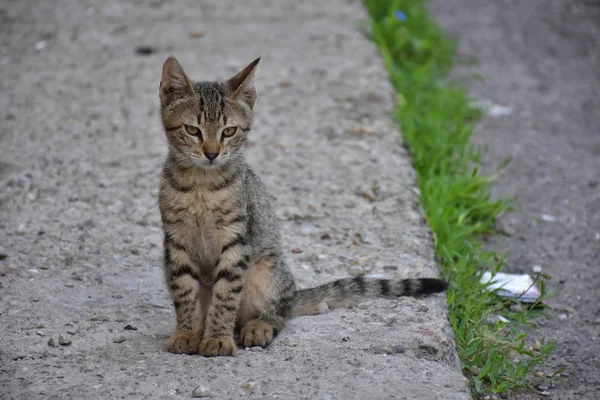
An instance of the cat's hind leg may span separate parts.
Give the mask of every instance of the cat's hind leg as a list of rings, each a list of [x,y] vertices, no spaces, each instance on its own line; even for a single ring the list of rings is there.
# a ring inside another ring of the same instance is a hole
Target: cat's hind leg
[[[241,304],[238,314],[237,326],[240,328],[239,343],[245,347],[259,346],[264,347],[270,344],[278,332],[283,328],[292,308],[294,300],[295,284],[290,271],[283,263],[281,255],[274,252],[267,252],[251,263],[246,283],[243,291]]]

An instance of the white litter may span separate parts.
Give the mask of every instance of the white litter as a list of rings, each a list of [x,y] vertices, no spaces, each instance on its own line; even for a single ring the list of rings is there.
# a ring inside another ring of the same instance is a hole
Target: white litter
[[[488,286],[489,290],[495,291],[498,296],[516,301],[519,301],[525,303],[534,303],[540,298],[541,294],[538,288],[534,286],[534,280],[527,274],[523,275],[502,273],[496,273],[493,277],[490,272],[485,272],[479,281],[484,284],[490,282],[492,283]]]

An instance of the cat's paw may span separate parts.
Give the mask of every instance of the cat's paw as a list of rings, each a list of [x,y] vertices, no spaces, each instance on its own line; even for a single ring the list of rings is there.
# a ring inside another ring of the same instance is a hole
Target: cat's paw
[[[235,355],[237,348],[232,337],[210,337],[206,338],[202,341],[200,345],[199,350],[200,355],[205,357],[224,356],[231,356]]]
[[[200,332],[176,331],[169,339],[167,345],[167,349],[170,353],[177,354],[194,354],[198,353],[198,352],[202,338],[202,333]]]
[[[268,345],[272,342],[274,334],[274,327],[270,324],[261,320],[254,320],[247,323],[247,325],[242,329],[240,337],[241,337],[241,344],[245,347],[259,346],[264,347]]]

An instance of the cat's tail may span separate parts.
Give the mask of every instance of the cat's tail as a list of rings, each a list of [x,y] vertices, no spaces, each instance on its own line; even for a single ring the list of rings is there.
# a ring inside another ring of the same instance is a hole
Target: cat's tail
[[[387,298],[406,296],[417,296],[431,294],[445,291],[449,285],[444,280],[433,278],[399,279],[381,279],[356,277],[336,280],[317,287],[299,290],[295,292],[295,300],[292,312],[293,316],[320,314],[330,308],[335,308],[354,303],[361,299],[382,297]]]

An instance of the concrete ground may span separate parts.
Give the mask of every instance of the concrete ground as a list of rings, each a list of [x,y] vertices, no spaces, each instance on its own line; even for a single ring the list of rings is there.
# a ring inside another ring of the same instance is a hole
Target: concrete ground
[[[490,171],[509,155],[514,159],[500,175],[494,191],[497,196],[517,196],[523,212],[508,215],[499,222],[511,236],[499,239],[494,245],[497,249],[510,251],[506,271],[530,273],[536,264],[552,276],[547,288],[557,293],[548,303],[554,308],[549,319],[539,320],[540,327],[531,331],[532,337],[557,341],[557,349],[542,370],[546,372],[565,367],[564,379],[553,386],[545,385],[527,393],[517,393],[514,399],[530,399],[583,400],[600,398],[600,233],[600,3],[593,0],[494,1],[466,0],[433,0],[432,12],[447,31],[460,37],[460,52],[463,57],[478,60],[474,65],[458,67],[453,77],[467,85],[472,95],[492,108],[476,130],[475,141],[490,149],[485,160]],[[480,73],[485,80],[473,79],[472,73]]]
[[[376,47],[358,32],[356,21],[367,16],[358,1],[336,0],[280,1],[268,0],[200,2],[191,0],[155,1],[6,1],[0,1],[0,140],[1,146],[0,189],[0,399],[189,398],[194,391],[212,398],[351,399],[469,399],[469,391],[458,365],[443,294],[420,300],[374,301],[323,315],[293,319],[269,349],[241,350],[236,357],[207,359],[197,356],[176,356],[165,352],[166,339],[174,327],[174,313],[161,275],[162,237],[157,202],[158,176],[167,149],[158,116],[158,84],[162,64],[169,54],[175,54],[191,76],[200,79],[226,78],[258,56],[264,57],[257,71],[258,103],[248,158],[270,189],[282,226],[285,249],[300,286],[306,287],[351,274],[372,273],[399,277],[436,276],[429,229],[423,222],[415,186],[415,175],[391,115],[393,94]]]

